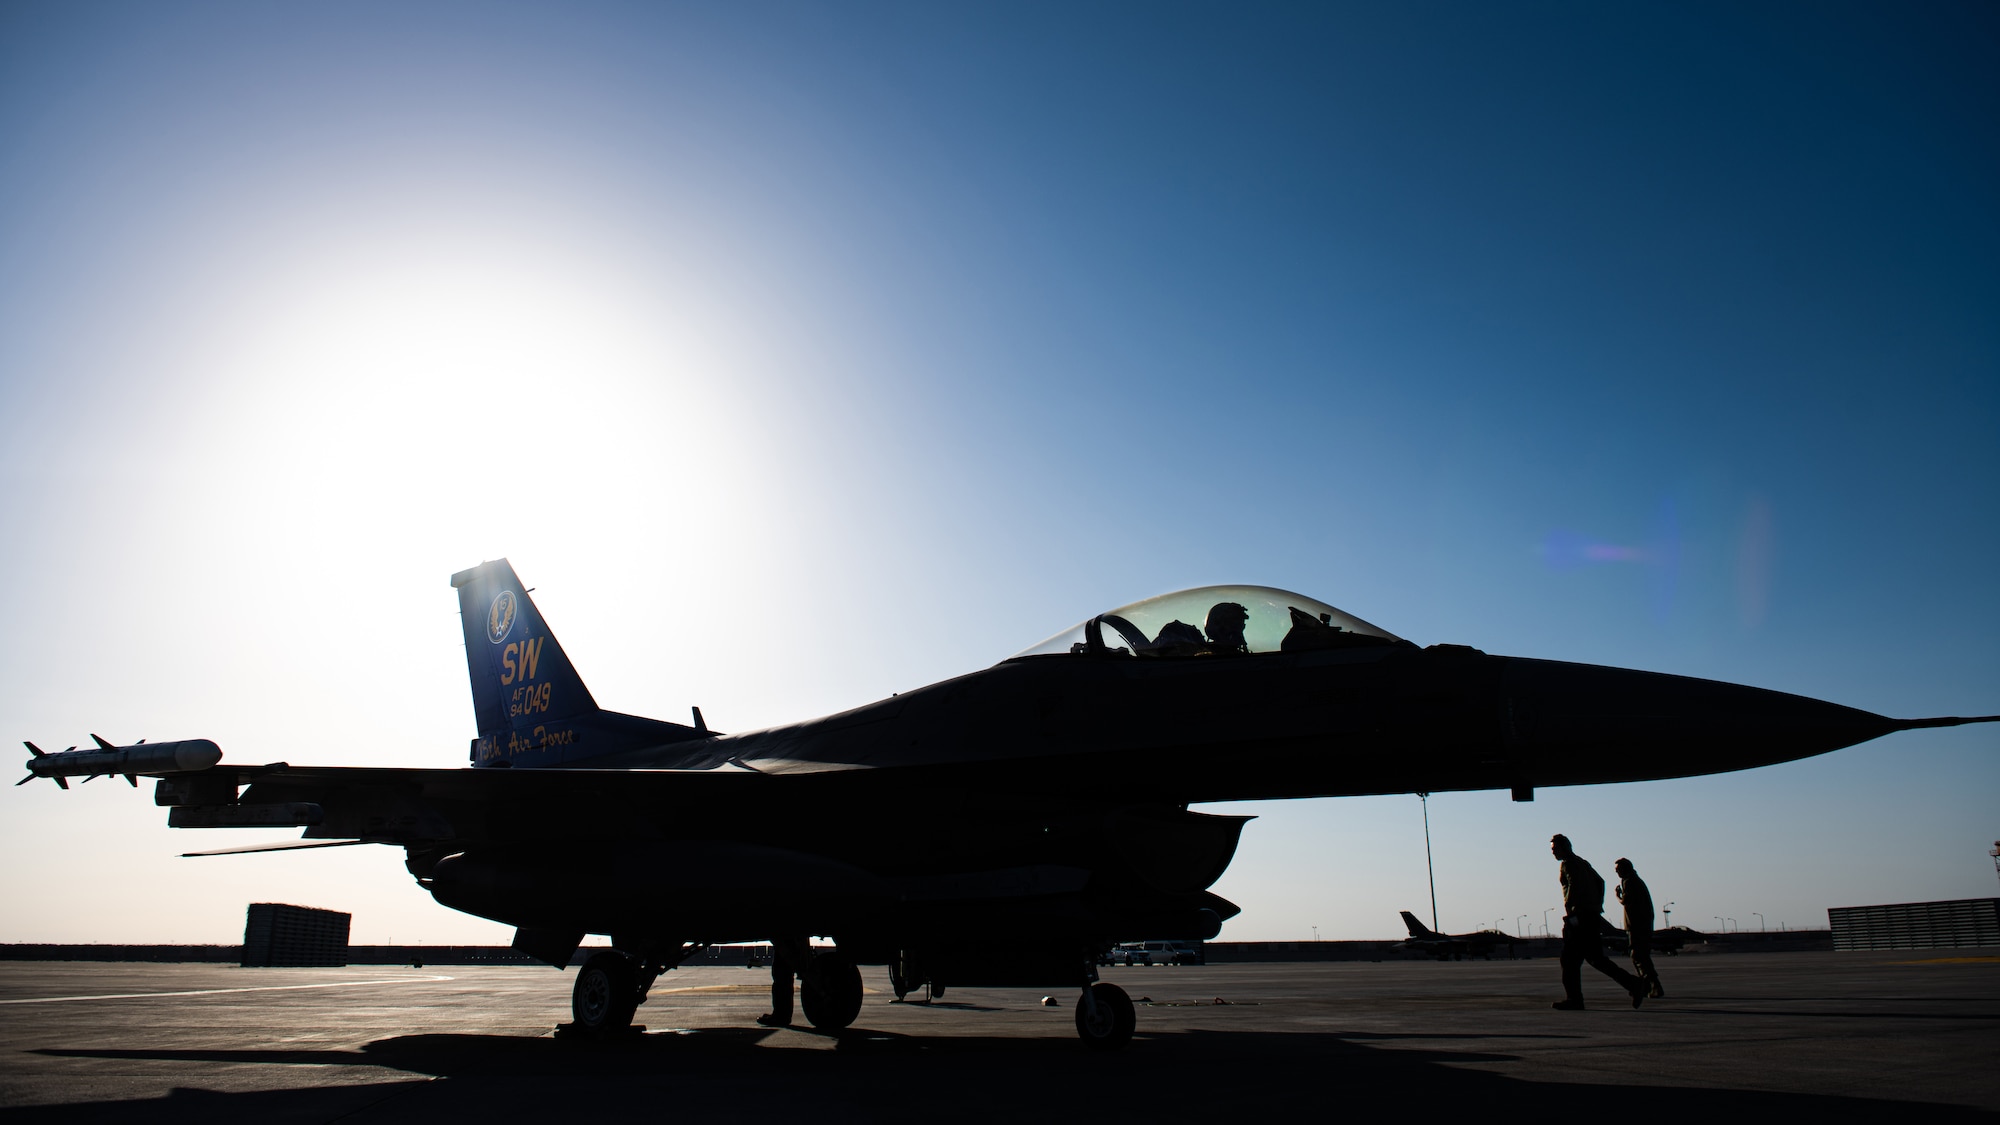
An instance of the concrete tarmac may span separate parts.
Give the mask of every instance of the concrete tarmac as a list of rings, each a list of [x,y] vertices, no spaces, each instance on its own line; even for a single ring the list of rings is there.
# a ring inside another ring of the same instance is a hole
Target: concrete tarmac
[[[856,1026],[840,1036],[754,1026],[768,1006],[768,973],[736,968],[685,969],[663,976],[639,1017],[649,1031],[606,1043],[556,1037],[574,973],[531,967],[248,969],[217,965],[0,963],[0,1122],[418,1122],[629,1117],[821,1121],[1225,1120],[1366,1112],[1448,1117],[1571,1113],[1625,1121],[1702,1120],[1719,1111],[1827,1121],[1995,1120],[2000,1112],[2000,957],[1925,953],[1792,953],[1660,958],[1668,998],[1636,1010],[1607,980],[1585,968],[1591,1011],[1551,1011],[1560,992],[1555,961],[1251,964],[1102,970],[1139,1000],[1137,1037],[1122,1053],[1093,1054],[1074,1038],[1072,991],[1048,1008],[1024,990],[954,989],[934,1004],[892,1003],[883,969],[863,970],[870,991]]]

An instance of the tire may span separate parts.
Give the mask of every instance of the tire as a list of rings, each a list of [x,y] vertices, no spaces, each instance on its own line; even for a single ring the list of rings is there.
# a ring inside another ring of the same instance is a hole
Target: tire
[[[1094,1019],[1088,1006],[1080,1002],[1076,1005],[1075,1024],[1079,1036],[1087,1046],[1095,1050],[1106,1051],[1121,1049],[1130,1041],[1136,1026],[1135,1009],[1127,993],[1116,985],[1101,982],[1091,986],[1090,993],[1095,1002],[1096,1013]]]
[[[592,1034],[614,1033],[630,1027],[639,1000],[636,968],[632,960],[624,954],[609,951],[593,954],[580,969],[572,994],[572,1015],[577,1029]]]
[[[839,1031],[851,1025],[858,1016],[862,1003],[863,987],[859,969],[850,958],[836,951],[821,954],[815,958],[815,970],[821,984],[816,987],[808,977],[801,990],[801,1000],[804,1014],[813,1027],[822,1031]]]

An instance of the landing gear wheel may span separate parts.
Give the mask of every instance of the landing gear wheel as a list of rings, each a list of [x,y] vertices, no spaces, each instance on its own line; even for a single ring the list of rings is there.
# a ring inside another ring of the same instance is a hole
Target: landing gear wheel
[[[1121,1049],[1130,1041],[1136,1026],[1136,1016],[1133,1004],[1126,992],[1115,984],[1097,983],[1090,986],[1089,993],[1095,1006],[1079,1002],[1076,1007],[1075,1022],[1079,1037],[1092,1049],[1105,1051]]]
[[[616,952],[599,952],[588,958],[580,970],[573,990],[572,1011],[576,1029],[592,1034],[614,1033],[628,1028],[631,1024],[639,998],[637,967],[631,958]]]
[[[859,969],[850,958],[837,952],[828,952],[815,957],[816,976],[820,979],[817,986],[808,978],[801,990],[802,1007],[807,1020],[820,1031],[839,1031],[851,1025],[858,1016],[862,1005],[863,986]]]

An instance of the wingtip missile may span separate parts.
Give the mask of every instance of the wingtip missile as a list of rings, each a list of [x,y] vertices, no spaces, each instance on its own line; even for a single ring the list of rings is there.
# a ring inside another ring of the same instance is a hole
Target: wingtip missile
[[[24,743],[34,755],[26,764],[29,774],[23,781],[45,776],[67,790],[65,778],[82,776],[86,781],[98,776],[122,775],[136,788],[138,775],[158,776],[201,771],[217,765],[222,755],[220,748],[210,740],[200,739],[153,744],[137,743],[122,748],[92,734],[99,749],[78,751],[74,746],[62,753],[48,753],[29,743]]]

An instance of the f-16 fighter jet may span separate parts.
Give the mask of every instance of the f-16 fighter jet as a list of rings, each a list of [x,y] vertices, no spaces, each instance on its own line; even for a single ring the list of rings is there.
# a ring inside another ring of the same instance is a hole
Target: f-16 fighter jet
[[[1489,654],[1457,644],[1422,647],[1310,597],[1261,586],[1203,587],[1153,598],[1097,615],[997,665],[824,718],[740,734],[634,716],[600,708],[508,563],[501,559],[455,574],[477,725],[469,769],[352,768],[223,762],[210,741],[36,755],[29,776],[150,775],[173,827],[304,826],[298,847],[380,844],[404,848],[409,872],[441,904],[516,927],[515,946],[560,969],[590,933],[612,941],[582,965],[573,988],[574,1027],[595,1034],[627,1028],[656,977],[711,943],[770,942],[805,952],[812,936],[832,938],[800,966],[805,1016],[822,1030],[848,1027],[862,1008],[861,965],[887,966],[895,992],[957,985],[1079,989],[1075,1029],[1092,1048],[1122,1047],[1136,1026],[1128,995],[1096,976],[1098,956],[1123,940],[1208,940],[1239,908],[1207,890],[1228,866],[1246,818],[1190,811],[1199,802],[1496,789],[1528,801],[1537,787],[1633,781],[1744,769],[1823,753],[1897,731],[1996,718],[1898,720],[1798,696],[1685,677]]]
[[[1439,933],[1425,926],[1410,912],[1401,910],[1400,915],[1408,931],[1408,939],[1396,945],[1398,949],[1429,954],[1440,960],[1456,960],[1473,957],[1490,960],[1496,945],[1512,945],[1515,939],[1497,930],[1485,930],[1456,935]]]

